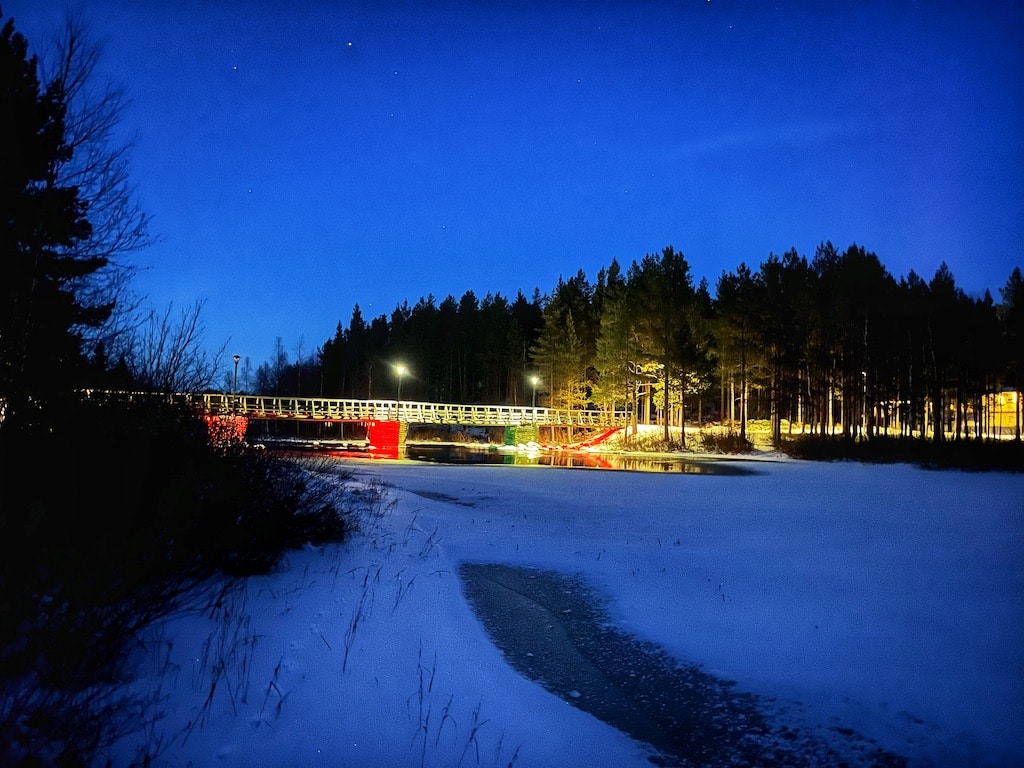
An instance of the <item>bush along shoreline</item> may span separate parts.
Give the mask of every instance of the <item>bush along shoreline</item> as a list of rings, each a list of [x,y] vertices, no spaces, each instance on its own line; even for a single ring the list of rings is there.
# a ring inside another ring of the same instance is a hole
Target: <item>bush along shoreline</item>
[[[133,640],[144,628],[178,611],[212,599],[209,589],[227,589],[243,577],[273,570],[286,552],[302,546],[346,539],[367,499],[349,495],[336,477],[327,483],[315,460],[294,461],[238,443],[211,443],[205,425],[191,413],[155,400],[126,407],[81,403],[48,430],[0,430],[0,588],[5,596],[0,606],[0,765],[88,765],[92,754],[125,733],[144,727],[142,704],[123,693],[120,684]]]
[[[951,440],[938,443],[903,437],[874,437],[868,440],[859,440],[837,436],[801,436],[783,440],[778,449],[793,458],[818,461],[855,461],[869,463],[912,463],[928,469],[954,469],[980,471],[1024,472],[1024,442],[1016,440]]]

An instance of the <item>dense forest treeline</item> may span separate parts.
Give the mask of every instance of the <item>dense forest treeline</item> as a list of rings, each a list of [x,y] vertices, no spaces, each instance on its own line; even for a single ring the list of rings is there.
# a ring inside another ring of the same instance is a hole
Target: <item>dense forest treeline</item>
[[[1021,391],[1024,386],[1024,278],[1019,267],[1008,276],[997,303],[990,294],[974,298],[959,287],[945,262],[928,281],[914,272],[896,279],[875,254],[854,243],[842,251],[824,241],[810,259],[791,250],[781,256],[771,253],[754,268],[744,263],[718,277],[713,289],[705,278],[696,283],[686,256],[671,246],[621,267],[615,259],[591,281],[583,272],[559,281],[549,294],[509,299],[499,294],[427,297],[366,321],[357,303],[349,321],[311,355],[290,362],[280,339],[272,360],[251,371],[247,363],[238,388],[252,393],[392,400],[398,392],[397,366],[403,364],[402,399],[460,403],[532,404],[535,385],[539,406],[629,409],[638,420],[670,426],[697,421],[728,421],[744,436],[748,419],[769,419],[776,441],[795,424],[813,433],[865,437],[877,435],[979,437],[999,431],[1021,436]]]

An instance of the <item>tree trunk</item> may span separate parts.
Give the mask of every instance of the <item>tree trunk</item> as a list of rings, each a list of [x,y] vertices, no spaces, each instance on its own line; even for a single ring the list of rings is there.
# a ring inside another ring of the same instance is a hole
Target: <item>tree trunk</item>
[[[663,406],[664,441],[666,445],[670,445],[670,386],[669,367],[667,357],[663,362],[664,381]]]
[[[745,441],[747,437],[747,376],[746,351],[744,346],[741,353],[741,391],[740,414],[740,436],[741,440]]]

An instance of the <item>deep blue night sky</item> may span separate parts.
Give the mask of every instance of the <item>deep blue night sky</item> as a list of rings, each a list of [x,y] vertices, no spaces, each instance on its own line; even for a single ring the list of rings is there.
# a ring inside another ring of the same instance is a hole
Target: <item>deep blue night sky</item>
[[[142,270],[136,288],[157,309],[205,300],[206,343],[260,363],[268,359],[279,336],[291,358],[312,354],[359,305],[367,319],[429,295],[545,293],[581,268],[590,280],[615,257],[623,266],[672,244],[713,287],[721,272],[794,248],[809,258],[825,239],[842,249],[854,242],[876,253],[897,279],[913,270],[928,280],[944,260],[968,294],[997,293],[1015,266],[1024,266],[1024,14],[1015,2],[585,2],[562,3],[140,2],[93,0],[79,6],[95,37],[105,41],[104,64],[132,98],[122,127],[136,137],[132,178],[160,243],[135,256]],[[0,0],[3,12],[40,52],[64,19],[64,2]]]

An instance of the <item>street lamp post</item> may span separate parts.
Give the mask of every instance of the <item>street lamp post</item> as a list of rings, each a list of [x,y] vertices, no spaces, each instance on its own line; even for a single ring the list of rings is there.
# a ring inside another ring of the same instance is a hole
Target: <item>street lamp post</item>
[[[535,376],[531,376],[531,382],[533,391],[532,394],[532,406],[535,410],[536,406],[536,389],[538,384],[540,380],[538,376],[534,375]]]
[[[404,365],[400,364],[396,366],[396,371],[398,378],[397,406],[400,411],[401,397],[401,389],[403,376],[409,371]]]
[[[237,396],[238,388],[238,366],[240,359],[240,355],[236,354],[233,355],[234,369],[233,383],[232,400],[232,410],[234,414],[237,414],[238,408]]]

